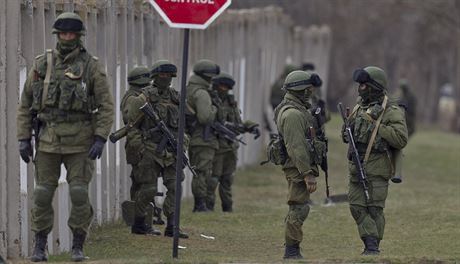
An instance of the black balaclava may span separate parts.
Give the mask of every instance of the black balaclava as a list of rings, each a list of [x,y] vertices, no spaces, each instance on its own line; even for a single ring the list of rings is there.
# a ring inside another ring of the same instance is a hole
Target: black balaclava
[[[154,84],[161,89],[165,89],[169,87],[170,87],[172,81],[172,77],[162,77],[156,76],[154,79]]]
[[[368,104],[380,101],[382,97],[383,99],[384,94],[382,90],[374,88],[372,85],[366,83],[366,88],[364,89],[360,89],[358,85],[358,93],[362,100],[363,104]]]

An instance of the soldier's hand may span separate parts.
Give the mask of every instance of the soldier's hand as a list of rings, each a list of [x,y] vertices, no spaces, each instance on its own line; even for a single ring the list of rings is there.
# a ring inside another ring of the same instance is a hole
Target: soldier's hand
[[[255,135],[254,138],[255,139],[259,138],[260,136],[260,131],[258,127],[254,127],[251,133]]]
[[[348,134],[346,132],[346,126],[344,123],[342,126],[341,133],[342,141],[345,143],[349,143]]]
[[[89,151],[89,155],[88,155],[90,159],[95,160],[97,157],[98,159],[101,157],[106,140],[99,136],[95,136],[94,142]]]
[[[28,140],[20,140],[19,143],[19,150],[21,158],[24,162],[28,163],[30,162],[30,158],[28,157],[32,157],[33,153],[31,144],[30,139],[26,139]]]
[[[309,176],[306,176],[305,180],[307,184],[307,189],[309,193],[312,193],[316,191],[317,187],[316,177],[312,175],[307,175]]]

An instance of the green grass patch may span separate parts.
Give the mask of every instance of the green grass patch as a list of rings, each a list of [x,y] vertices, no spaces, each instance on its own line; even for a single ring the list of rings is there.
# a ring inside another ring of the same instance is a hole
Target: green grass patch
[[[318,263],[367,262],[402,263],[439,263],[460,261],[460,136],[436,131],[418,131],[410,141],[404,152],[403,184],[391,184],[385,212],[387,223],[385,237],[381,244],[382,254],[377,257],[361,257],[362,245],[357,233],[356,227],[346,203],[327,207],[322,205],[325,197],[324,176],[320,178],[317,192],[312,195],[312,199],[318,205],[313,206],[303,228],[304,240],[302,244],[302,253],[308,262]],[[237,172],[234,188],[234,213],[222,213],[217,200],[216,212],[204,214],[192,214],[192,199],[183,201],[181,225],[192,237],[187,240],[180,240],[180,245],[187,248],[179,250],[179,260],[172,260],[172,238],[136,236],[130,234],[130,228],[121,223],[117,223],[94,228],[85,247],[85,252],[90,258],[90,263],[204,263],[281,262],[284,251],[284,218],[288,209],[286,203],[287,185],[280,168],[268,165],[248,167]],[[330,148],[329,158],[331,194],[347,193],[346,145],[342,144],[339,135],[341,124],[339,117],[335,116],[327,125]],[[69,253],[50,257],[51,262],[69,261]],[[210,240],[200,237],[200,234],[214,236],[216,240]]]

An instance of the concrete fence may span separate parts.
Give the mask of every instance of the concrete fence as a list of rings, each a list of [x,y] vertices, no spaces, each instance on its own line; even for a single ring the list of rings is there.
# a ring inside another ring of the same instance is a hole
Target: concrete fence
[[[33,63],[34,57],[55,46],[55,38],[51,33],[53,21],[58,14],[64,11],[76,11],[85,21],[86,28],[85,45],[91,54],[97,56],[102,64],[106,66],[107,74],[118,111],[121,96],[127,88],[126,77],[128,71],[137,65],[151,66],[156,59],[168,59],[180,67],[183,36],[182,30],[168,28],[150,6],[131,0],[80,1],[62,0],[1,0],[0,5],[0,256],[11,258],[28,256],[31,252],[33,234],[30,230],[30,213],[34,183],[33,165],[20,162],[16,137],[16,115],[18,99],[28,71]],[[268,7],[263,9],[228,10],[206,30],[191,31],[189,69],[198,59],[206,58],[216,61],[223,70],[233,75],[237,82],[235,93],[244,119],[251,119],[263,125],[272,119],[267,109],[270,93],[270,87],[287,62],[298,64],[304,61],[312,61],[317,65],[318,71],[327,84],[330,33],[327,27],[312,27],[307,29],[294,26],[291,20],[278,8]],[[101,160],[97,160],[97,168],[90,187],[90,198],[95,211],[95,224],[117,221],[120,217],[120,203],[129,197],[130,180],[128,176],[130,168],[126,165],[122,141],[115,144],[108,143]],[[49,237],[49,252],[56,253],[69,250],[71,243],[71,236],[67,223],[69,208],[68,186],[65,181],[65,169],[62,168],[60,183],[53,202],[56,216],[53,230]],[[253,164],[259,161],[264,148],[263,140],[255,142],[247,135],[248,145],[240,148],[239,165]],[[190,174],[184,183],[184,196],[190,196]],[[116,120],[113,131],[122,125],[120,112],[116,111]],[[178,88],[181,73],[173,84]],[[267,139],[266,132],[263,138]]]

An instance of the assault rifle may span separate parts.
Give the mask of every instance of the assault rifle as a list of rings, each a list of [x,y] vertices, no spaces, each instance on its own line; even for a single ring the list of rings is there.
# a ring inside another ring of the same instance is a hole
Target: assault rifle
[[[346,115],[343,109],[342,103],[338,103],[337,107],[342,117],[345,127],[345,131],[347,134],[348,139],[349,147],[351,150],[354,163],[357,168],[358,172],[358,178],[360,182],[363,187],[366,201],[366,203],[370,202],[370,199],[368,183],[367,179],[361,160],[358,150],[357,150],[351,129],[347,120],[348,117]]]
[[[139,108],[145,115],[157,124],[157,128],[160,130],[163,135],[163,138],[160,143],[158,147],[160,148],[164,147],[169,146],[172,151],[176,156],[178,155],[177,150],[177,141],[175,137],[172,133],[168,128],[164,122],[158,115],[150,103],[146,102],[144,105]],[[194,177],[197,177],[196,173],[193,167],[190,165],[189,160],[185,152],[181,153],[183,160],[183,165],[189,168],[192,173]]]
[[[41,126],[41,122],[38,117],[38,114],[36,110],[30,110],[30,113],[32,117],[32,126],[34,141],[35,150],[38,151],[39,141],[39,135]]]
[[[248,130],[244,124],[225,121],[223,125],[236,133],[241,134],[245,132],[250,132],[248,133],[254,134],[254,139],[256,139],[260,137],[260,132],[258,128],[257,129],[258,124],[254,125],[253,127]]]
[[[216,132],[218,136],[230,141],[231,142],[233,143],[237,141],[244,145],[246,145],[246,143],[242,140],[237,137],[238,135],[237,133],[231,130],[225,126],[225,125],[218,121],[216,121],[210,125],[210,128]]]

